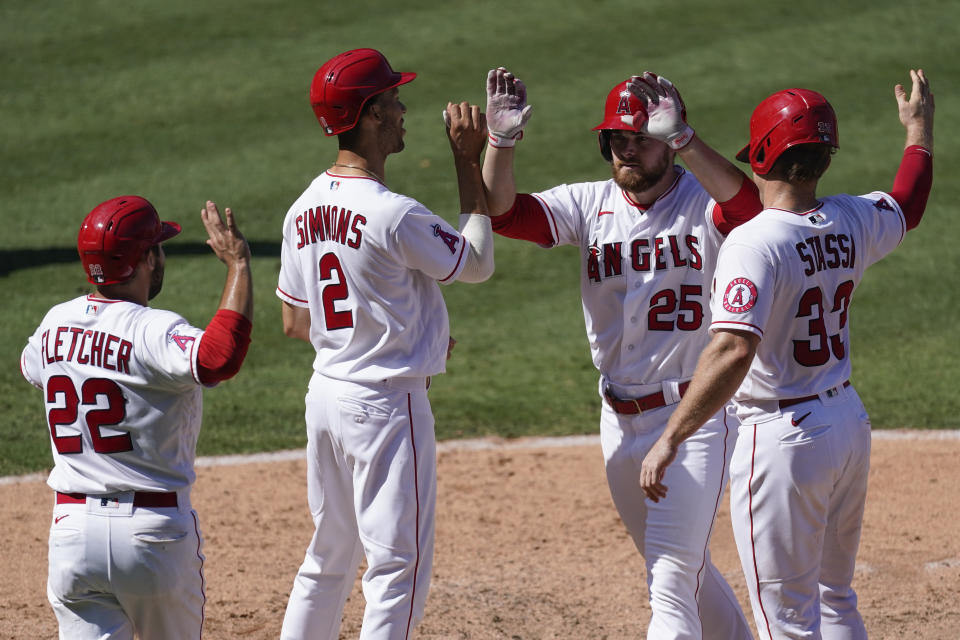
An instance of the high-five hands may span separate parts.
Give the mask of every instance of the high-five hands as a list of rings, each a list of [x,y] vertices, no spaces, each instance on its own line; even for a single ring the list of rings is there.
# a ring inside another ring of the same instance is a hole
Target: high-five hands
[[[478,106],[465,102],[449,103],[443,113],[443,117],[447,130],[448,138],[455,156],[470,159],[479,160],[487,135],[487,119]]]
[[[664,77],[646,71],[641,75],[632,77],[628,85],[630,92],[643,103],[646,110],[646,114],[634,114],[634,127],[639,131],[666,143],[674,150],[680,150],[693,139],[695,131],[687,124],[685,106],[675,86]]]
[[[524,83],[503,67],[499,67],[488,72],[486,89],[487,97],[486,113],[489,132],[490,144],[496,147],[511,147],[522,137],[523,129],[531,116],[532,106],[526,104],[526,89]]]

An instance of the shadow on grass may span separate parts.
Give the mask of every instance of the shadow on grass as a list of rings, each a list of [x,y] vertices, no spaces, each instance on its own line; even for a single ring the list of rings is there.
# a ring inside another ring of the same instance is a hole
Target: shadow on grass
[[[26,269],[53,264],[62,264],[79,263],[79,257],[76,248],[51,247],[35,249],[0,249],[0,276],[6,276],[17,270]],[[212,255],[212,251],[206,244],[166,243],[162,246],[167,256],[181,256]],[[250,241],[251,254],[255,257],[280,257],[280,242]]]

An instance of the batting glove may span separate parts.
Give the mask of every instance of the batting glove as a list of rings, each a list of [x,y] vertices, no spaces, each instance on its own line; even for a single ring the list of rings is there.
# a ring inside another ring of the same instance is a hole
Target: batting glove
[[[517,140],[522,138],[523,130],[531,115],[532,106],[526,104],[526,89],[524,83],[502,67],[489,71],[487,79],[487,99],[486,114],[490,145],[499,148],[514,146]]]
[[[637,130],[666,143],[675,151],[684,147],[693,139],[695,131],[687,124],[685,106],[675,86],[667,78],[645,71],[642,76],[633,76],[627,86],[632,94],[646,106],[646,117]]]

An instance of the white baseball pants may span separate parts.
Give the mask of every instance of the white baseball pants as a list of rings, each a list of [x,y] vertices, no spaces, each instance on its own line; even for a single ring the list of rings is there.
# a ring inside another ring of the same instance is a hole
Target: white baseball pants
[[[368,563],[361,582],[366,603],[360,640],[407,640],[422,617],[431,576],[436,488],[436,453],[434,424],[424,379],[394,379],[381,384],[356,384],[313,375],[306,398],[308,501],[316,529],[293,585],[280,636],[284,640],[337,640],[344,606],[351,591],[362,554]]]
[[[742,426],[731,464],[731,505],[734,533],[749,591],[759,636],[764,639],[799,638],[815,640],[866,640],[867,636],[852,585],[866,497],[871,444],[870,421],[853,387],[846,387],[836,397],[817,399],[791,406],[775,419]]]
[[[185,491],[180,498],[180,509],[132,507],[132,491],[104,504],[98,498],[88,497],[85,504],[57,504],[54,508],[49,540],[48,598],[58,619],[60,640],[133,640],[135,632],[140,640],[200,639],[205,599],[204,590],[202,542],[195,511],[191,510]]]
[[[647,500],[639,485],[640,470],[644,457],[662,433],[675,404],[634,415],[618,415],[604,401],[601,419],[601,441],[611,495],[622,520],[645,560],[651,617],[647,637],[651,640],[738,640],[753,639],[749,626],[734,593],[710,559],[709,543],[716,515],[728,476],[728,463],[736,438],[736,420],[721,410],[680,447],[676,460],[667,468],[663,482],[668,488],[667,497],[658,503]]]

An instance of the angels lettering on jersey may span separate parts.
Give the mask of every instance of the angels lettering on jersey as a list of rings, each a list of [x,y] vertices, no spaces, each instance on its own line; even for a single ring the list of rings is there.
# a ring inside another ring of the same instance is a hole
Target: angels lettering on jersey
[[[700,252],[700,241],[695,235],[678,236],[674,234],[649,238],[634,238],[628,242],[618,241],[599,244],[595,238],[589,245],[586,258],[588,279],[594,283],[599,283],[605,278],[622,276],[625,268],[638,272],[660,271],[673,268],[703,269],[703,259]]]

